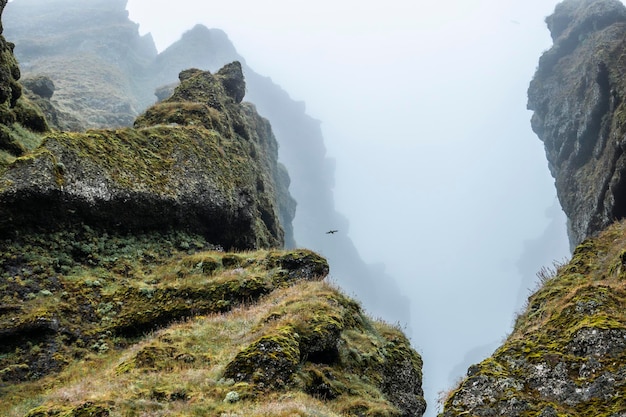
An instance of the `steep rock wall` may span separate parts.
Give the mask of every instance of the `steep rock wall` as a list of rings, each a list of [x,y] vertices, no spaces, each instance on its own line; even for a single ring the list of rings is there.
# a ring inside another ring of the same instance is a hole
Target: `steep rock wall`
[[[626,217],[626,158],[624,154],[626,127],[626,85],[625,60],[626,8],[618,0],[586,1],[565,1],[557,6],[553,15],[546,19],[555,45],[540,58],[538,69],[528,91],[528,108],[533,110],[532,127],[544,144],[551,172],[555,179],[558,197],[569,220],[570,242],[574,245],[602,230],[614,221]]]
[[[30,131],[39,132],[44,132],[49,129],[41,110],[22,95],[22,87],[19,82],[21,72],[13,53],[15,45],[11,42],[7,42],[3,35],[3,27],[0,25],[0,166],[18,156],[24,154],[30,147],[34,146],[30,140],[31,135]],[[7,1],[0,1],[0,14],[4,11]]]
[[[333,417],[340,415],[421,416],[426,408],[421,387],[421,359],[399,329],[367,318],[358,303],[321,281],[330,272],[327,261],[309,250],[267,250],[226,253],[215,244],[245,248],[280,245],[282,236],[275,207],[277,186],[273,181],[278,149],[268,122],[250,104],[242,104],[245,86],[240,64],[235,61],[214,74],[194,69],[180,73],[180,84],[169,99],[151,108],[136,121],[136,127],[113,130],[91,130],[85,133],[32,132],[15,117],[18,99],[0,103],[11,124],[0,126],[21,133],[16,142],[29,145],[17,155],[7,154],[0,167],[0,415],[23,417],[145,415],[188,417],[202,415],[311,415]],[[19,91],[17,64],[2,37],[0,69],[0,91]],[[34,106],[35,120],[44,119]]]

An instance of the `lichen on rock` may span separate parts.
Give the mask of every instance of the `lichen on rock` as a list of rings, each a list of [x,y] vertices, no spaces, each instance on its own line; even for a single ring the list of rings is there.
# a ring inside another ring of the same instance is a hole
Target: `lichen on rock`
[[[596,238],[587,240],[577,247],[570,262],[560,266],[554,276],[546,278],[542,286],[530,297],[526,308],[517,319],[512,333],[503,344],[491,357],[469,369],[467,377],[446,399],[442,417],[466,415],[489,415],[494,412],[505,416],[586,415],[601,416],[620,416],[626,409],[626,318],[623,307],[626,303],[624,256],[626,245],[626,223],[620,222],[610,227]]]

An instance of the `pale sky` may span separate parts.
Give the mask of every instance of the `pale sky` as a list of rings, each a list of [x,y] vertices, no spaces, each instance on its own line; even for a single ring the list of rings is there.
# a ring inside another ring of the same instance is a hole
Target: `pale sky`
[[[351,221],[349,233],[367,263],[384,262],[412,303],[412,342],[425,359],[425,387],[431,416],[437,411],[434,396],[462,374],[450,375],[471,348],[499,343],[510,330],[518,304],[519,287],[535,277],[522,277],[516,268],[527,241],[538,238],[548,226],[547,209],[555,204],[555,192],[541,143],[530,129],[530,113],[526,109],[526,91],[540,56],[552,44],[543,18],[553,12],[556,0],[545,0],[353,1],[320,0],[313,2],[236,0],[215,2],[180,0],[128,0],[130,18],[140,23],[141,33],[151,32],[160,51],[197,23],[224,30],[251,68],[277,82],[295,99],[306,101],[308,114],[321,121],[329,156],[337,160],[335,197],[337,208]],[[559,239],[545,250],[546,259],[561,259],[568,250],[562,217]]]

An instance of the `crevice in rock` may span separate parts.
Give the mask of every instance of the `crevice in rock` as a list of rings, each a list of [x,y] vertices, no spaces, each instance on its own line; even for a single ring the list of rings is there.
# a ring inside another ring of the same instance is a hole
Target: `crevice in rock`
[[[587,162],[593,154],[593,150],[603,138],[606,134],[605,129],[606,122],[610,117],[609,113],[610,107],[611,89],[609,77],[609,70],[604,62],[599,62],[595,81],[598,87],[598,98],[594,106],[591,110],[587,124],[582,126],[582,131],[578,136],[576,146],[576,152],[573,160],[575,167],[580,167]]]
[[[308,354],[306,360],[311,363],[320,364],[333,365],[338,363],[340,358],[338,350],[336,346],[322,351],[312,352]]]

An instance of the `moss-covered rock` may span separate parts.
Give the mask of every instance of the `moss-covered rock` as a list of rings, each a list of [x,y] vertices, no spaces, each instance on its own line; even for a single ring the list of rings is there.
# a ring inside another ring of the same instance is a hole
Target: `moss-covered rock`
[[[21,400],[17,392],[19,386],[8,387],[0,402],[0,413],[11,412],[16,415],[66,415],[89,404],[123,415],[139,415],[156,411],[165,416],[220,415],[226,413],[259,417],[264,415],[375,416],[421,416],[425,408],[421,387],[421,360],[400,330],[368,318],[357,303],[324,282],[301,280],[287,286],[281,285],[255,303],[248,302],[225,313],[194,316],[185,321],[171,323],[140,338],[102,337],[96,343],[110,345],[109,349],[83,354],[80,363],[70,364],[56,376],[52,374],[41,383],[21,384],[29,390],[25,396],[38,399],[36,405],[28,398]],[[232,279],[254,269],[267,268],[266,253],[237,254],[243,261],[241,267],[214,271],[211,280]],[[101,304],[99,314],[110,317],[116,316]],[[103,284],[102,295],[112,291],[109,285]],[[187,257],[182,258],[179,266],[188,265]],[[278,275],[275,270],[266,270],[270,274]],[[204,254],[217,258],[217,254]]]
[[[202,250],[211,247],[201,236],[155,233],[137,236],[104,235],[84,225],[82,233],[67,232],[23,236],[19,241],[11,240],[0,241],[0,336],[3,341],[0,351],[0,382],[32,380],[65,367],[73,358],[91,352],[99,353],[106,352],[125,340],[191,317],[228,311],[244,303],[253,302],[277,289],[304,280],[318,280],[326,276],[321,274],[314,277],[277,266],[268,266],[268,258],[278,256],[277,252],[229,253]],[[309,251],[298,251],[293,255],[309,259],[313,267],[326,261]],[[144,359],[137,357],[138,367],[150,366],[147,353]]]
[[[594,239],[586,240],[577,247],[570,262],[560,267],[554,276],[545,278],[542,287],[529,298],[526,310],[517,318],[513,332],[493,356],[469,368],[467,378],[446,400],[443,416],[448,417],[464,415],[489,415],[494,412],[506,416],[545,416],[549,415],[588,416],[619,416],[626,408],[626,316],[624,308],[626,304],[624,253],[626,246],[626,224],[622,222],[614,225]]]
[[[13,54],[14,44],[5,40],[0,26],[0,168],[13,157],[22,155],[28,150],[29,144],[24,139],[24,128],[36,132],[44,132],[48,130],[48,126],[40,109],[26,98],[22,96],[22,87],[18,81],[21,75],[20,69]],[[0,16],[7,2],[3,0],[0,4]]]
[[[300,362],[300,353],[298,335],[291,327],[277,328],[272,333],[264,335],[240,352],[227,366],[224,373],[225,378],[231,378],[238,382],[244,381],[251,382],[261,389],[274,389],[281,388],[290,382],[292,376],[297,369]]]
[[[41,104],[57,129],[69,120],[54,110],[51,79],[30,79],[23,95],[14,58],[8,52],[2,56],[8,71],[3,129],[0,138],[0,224],[0,415],[35,417],[63,417],[244,415],[249,416],[420,416],[425,408],[421,387],[421,360],[398,329],[368,319],[358,304],[321,280],[329,273],[328,261],[308,250],[279,251],[285,236],[280,222],[289,228],[296,207],[288,192],[289,178],[284,167],[277,164],[277,145],[269,125],[250,104],[241,103],[246,91],[241,65],[235,61],[214,74],[194,69],[181,72],[180,83],[170,96],[138,118],[133,129],[93,130],[83,133],[50,132],[37,107]],[[118,79],[108,64],[95,56],[75,56],[67,74],[80,74],[80,65],[96,63],[104,78]],[[89,2],[102,20],[112,19],[124,0]],[[27,55],[55,45],[45,37],[27,44]],[[61,18],[92,24],[97,35],[99,22],[85,22],[72,7]],[[40,3],[52,12],[63,0]],[[97,93],[84,95],[87,108]],[[241,249],[234,253],[224,253],[223,248]],[[81,39],[88,47],[93,40]]]
[[[253,111],[230,98],[221,84],[223,76],[192,70],[184,78],[171,100],[157,105],[137,121],[137,128],[112,131],[91,131],[87,133],[49,133],[39,148],[10,164],[0,178],[0,232],[11,233],[22,228],[37,228],[50,231],[65,229],[77,223],[84,223],[104,229],[124,232],[154,230],[183,230],[201,234],[216,245],[240,249],[282,246],[284,233],[278,217],[276,204],[279,186],[273,179],[277,164],[277,147],[268,124]],[[168,117],[170,113],[177,115],[178,124]],[[219,109],[210,107],[209,98]]]

